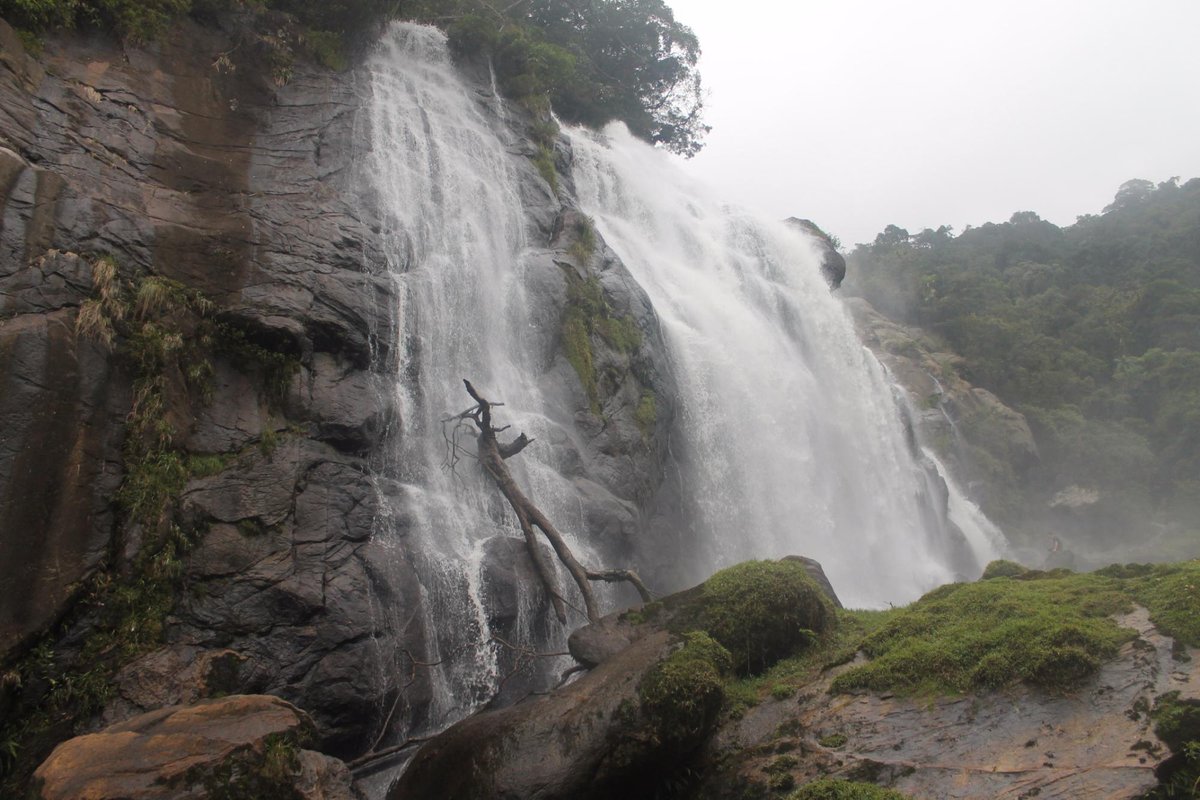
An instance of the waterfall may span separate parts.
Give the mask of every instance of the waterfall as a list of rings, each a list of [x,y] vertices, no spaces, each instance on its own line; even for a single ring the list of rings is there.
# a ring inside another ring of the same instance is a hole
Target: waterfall
[[[402,338],[396,392],[402,427],[392,462],[402,489],[403,549],[421,579],[423,624],[428,648],[421,661],[432,664],[433,702],[425,727],[434,729],[462,717],[493,696],[505,653],[494,641],[482,576],[486,552],[497,537],[521,535],[514,519],[465,453],[454,471],[446,466],[449,451],[441,420],[472,405],[461,380],[467,377],[492,400],[503,401],[502,421],[539,439],[561,428],[547,413],[549,404],[536,384],[522,269],[528,247],[522,202],[510,155],[496,123],[495,100],[467,87],[451,63],[444,34],[432,28],[398,23],[384,37],[371,61],[369,106],[372,172],[384,219],[383,246],[402,298],[397,312]],[[548,514],[567,520],[576,506],[570,487],[540,448],[529,448],[511,467]],[[517,636],[562,651],[562,632],[547,626],[528,592],[515,624]],[[473,453],[474,439],[460,431],[457,442]],[[588,553],[582,544],[573,541],[577,553]]]
[[[866,606],[905,602],[957,576],[966,547],[908,439],[883,368],[858,341],[847,315],[822,280],[812,242],[796,230],[723,207],[683,178],[666,155],[637,141],[618,125],[602,135],[570,130],[579,201],[655,306],[680,394],[670,446],[685,513],[680,573],[698,581],[720,567],[745,559],[800,554],[820,559],[847,605]],[[419,577],[424,652],[408,657],[430,666],[431,705],[418,727],[436,730],[490,701],[507,668],[486,578],[489,562],[521,535],[511,512],[470,461],[473,437],[454,438],[453,414],[472,405],[461,384],[465,377],[501,407],[501,422],[550,446],[530,447],[510,463],[515,477],[561,530],[582,562],[600,565],[582,520],[580,494],[570,477],[586,447],[556,383],[545,378],[558,354],[559,328],[536,303],[537,264],[547,265],[545,242],[532,239],[527,158],[495,93],[465,83],[449,58],[444,34],[427,27],[397,23],[387,32],[368,64],[370,172],[382,219],[382,245],[398,290],[399,376],[395,390],[401,425],[387,467],[392,513],[380,534]],[[561,652],[564,635],[531,589],[504,630],[522,646]],[[971,542],[976,560],[987,560],[991,540],[981,533]],[[562,665],[547,661],[529,680],[544,684]]]
[[[797,230],[723,206],[683,176],[668,157],[632,137],[622,125],[610,125],[602,135],[576,130],[571,135],[576,160],[575,181],[581,205],[649,296],[660,318],[679,386],[681,412],[675,445],[682,462],[695,546],[687,553],[697,575],[746,559],[801,554],[818,559],[848,606],[873,606],[911,601],[928,589],[957,578],[962,539],[927,486],[924,470],[908,439],[882,367],[858,339],[846,311],[824,283],[813,243]],[[988,541],[979,540],[980,555],[987,551]]]

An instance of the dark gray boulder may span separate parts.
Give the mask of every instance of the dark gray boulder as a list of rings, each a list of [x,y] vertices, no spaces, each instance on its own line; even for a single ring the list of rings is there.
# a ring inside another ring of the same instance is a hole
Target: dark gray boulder
[[[846,262],[844,257],[838,252],[832,237],[810,220],[791,217],[786,219],[785,223],[799,229],[812,238],[818,249],[821,261],[820,266],[823,275],[832,289],[838,289],[846,274]]]

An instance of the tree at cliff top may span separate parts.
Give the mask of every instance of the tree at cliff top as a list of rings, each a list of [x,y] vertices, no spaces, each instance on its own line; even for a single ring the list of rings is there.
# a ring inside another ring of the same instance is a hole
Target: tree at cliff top
[[[1146,531],[1154,524],[1173,526],[1183,539],[1200,528],[1200,245],[1200,178],[1181,184],[1175,179],[1156,185],[1138,179],[1124,183],[1102,215],[1081,217],[1073,226],[1060,228],[1029,212],[1018,212],[1007,223],[983,225],[953,237],[948,226],[915,234],[893,225],[851,254],[846,292],[863,296],[889,317],[933,331],[963,358],[959,370],[968,381],[988,389],[1027,415],[1037,438],[1043,463],[1024,478],[1013,508],[1022,508],[1035,493],[1044,508],[1048,496],[1074,485],[1096,489],[1106,501],[1096,507],[1096,526],[1122,532]]]
[[[134,41],[151,39],[175,18],[189,12],[202,17],[229,10],[278,10],[292,15],[307,32],[300,37],[317,56],[342,46],[335,38],[356,37],[373,24],[394,17],[423,20],[447,29],[457,55],[488,57],[506,96],[537,107],[549,102],[563,119],[596,127],[617,119],[625,122],[635,135],[687,157],[697,153],[709,128],[702,121],[703,101],[697,63],[701,51],[696,35],[677,20],[662,0],[523,0],[502,5],[473,0],[0,0],[0,16],[20,29],[33,32],[81,25],[100,26]],[[344,61],[339,54],[321,58],[329,64]]]
[[[661,0],[588,0],[570,3],[559,0],[523,0],[505,7],[501,14],[484,0],[427,0],[417,16],[448,25],[452,47],[459,53],[480,53],[490,58],[505,93],[514,98],[547,98],[565,120],[598,127],[612,120],[623,120],[635,135],[689,157],[697,153],[709,128],[701,120],[703,105],[700,78],[695,66],[701,50],[694,32],[674,19],[673,11]]]

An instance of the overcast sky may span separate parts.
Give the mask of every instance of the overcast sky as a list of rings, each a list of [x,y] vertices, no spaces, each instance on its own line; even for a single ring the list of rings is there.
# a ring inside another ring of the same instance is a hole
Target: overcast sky
[[[707,89],[707,119],[713,128],[704,151],[684,166],[730,201],[778,216],[809,216],[848,246],[871,239],[889,222],[909,229],[1006,221],[1015,210],[1032,210],[1060,225],[1071,224],[1079,214],[1100,212],[1124,180],[1200,177],[1200,0],[1000,0],[996,2],[913,0],[667,0],[679,20],[695,29],[704,51],[700,67]]]

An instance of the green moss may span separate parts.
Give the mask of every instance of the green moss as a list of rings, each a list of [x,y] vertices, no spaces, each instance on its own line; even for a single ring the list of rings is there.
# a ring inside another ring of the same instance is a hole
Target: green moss
[[[552,148],[544,144],[539,144],[532,160],[539,173],[549,186],[553,194],[557,195],[559,190],[558,177]]]
[[[594,414],[601,415],[599,375],[596,368],[593,335],[599,336],[619,353],[631,354],[641,347],[641,333],[631,316],[618,317],[613,314],[606,300],[598,278],[594,274],[582,279],[572,268],[563,267],[567,283],[567,301],[562,324],[562,335],[565,354],[578,375]]]
[[[1200,559],[1175,564],[1147,565],[1148,572],[1128,581],[1134,599],[1149,610],[1152,622],[1165,633],[1173,637],[1179,642],[1190,647],[1200,647]]]
[[[566,357],[579,377],[593,413],[599,415],[601,411],[598,394],[598,385],[591,342],[586,318],[581,310],[569,307],[563,321],[563,340]]]
[[[717,642],[702,632],[684,633],[684,645],[653,668],[638,688],[643,714],[660,739],[682,741],[692,739],[711,726],[721,708],[724,696],[724,676],[731,670],[732,662],[729,652]]]
[[[191,477],[198,478],[210,477],[224,471],[229,465],[229,456],[220,454],[210,455],[198,455],[194,454],[187,457],[187,471]]]
[[[312,57],[316,62],[329,69],[340,72],[345,71],[350,66],[346,54],[346,43],[343,34],[331,31],[317,30],[310,29],[301,34],[301,44],[305,53]]]
[[[981,580],[986,580],[999,577],[1019,577],[1029,573],[1029,569],[1015,562],[1006,560],[997,560],[991,562],[986,566],[982,575]]]
[[[865,637],[882,626],[894,611],[860,611],[836,610],[837,623],[828,627],[811,646],[781,660],[760,675],[742,677],[727,686],[727,710],[733,716],[739,715],[743,710],[759,703],[778,688],[787,687],[793,692],[810,683],[824,671],[852,660]]]
[[[822,737],[817,741],[821,746],[833,749],[837,749],[842,747],[847,743],[848,738],[845,734],[839,733],[832,733]]]
[[[1162,798],[1200,798],[1200,701],[1192,699],[1181,700],[1178,692],[1170,692],[1157,698],[1151,716],[1155,723],[1155,734],[1169,746],[1174,756],[1158,771],[1162,783],[1154,791],[1145,796],[1145,800],[1158,800]]]
[[[898,792],[868,783],[826,778],[806,784],[788,796],[788,800],[906,800],[907,796]]]
[[[569,254],[573,256],[581,265],[586,265],[594,253],[597,243],[593,221],[585,216],[581,216],[576,219],[574,226],[574,240],[568,250]]]
[[[1121,644],[1134,636],[1133,632],[1119,627],[1108,616],[1129,609],[1130,600],[1111,579],[1089,575],[1068,575],[1029,580],[995,578],[973,584],[953,584],[937,589],[894,615],[877,631],[863,640],[862,649],[873,661],[844,673],[833,681],[832,691],[847,691],[861,688],[905,692],[960,692],[993,689],[1020,682],[1056,689],[1067,689],[1095,672],[1102,660],[1112,657]]]
[[[657,405],[656,398],[653,392],[644,392],[634,413],[634,419],[644,439],[649,440],[653,434],[657,425]]]
[[[295,736],[286,734],[272,734],[264,739],[261,749],[247,748],[233,754],[211,767],[194,767],[188,770],[179,782],[189,789],[202,788],[207,800],[244,800],[249,797],[258,800],[303,800],[304,795],[297,789],[297,779],[300,775],[300,747]]]
[[[794,561],[751,561],[717,572],[702,586],[699,626],[732,653],[737,671],[742,674],[755,674],[814,642],[818,634],[836,623],[836,617],[828,600],[810,577],[802,564]]]
[[[632,316],[627,315],[620,317],[602,316],[595,321],[595,327],[598,333],[617,351],[626,354],[634,352],[641,347],[642,339],[641,332]]]

